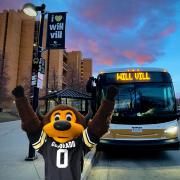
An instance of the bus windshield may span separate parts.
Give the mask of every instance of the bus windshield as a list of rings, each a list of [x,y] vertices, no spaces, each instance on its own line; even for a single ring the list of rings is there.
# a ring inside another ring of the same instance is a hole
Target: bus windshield
[[[119,92],[115,100],[115,107],[112,122],[117,123],[121,123],[121,122],[129,124],[130,123],[138,124],[139,123],[157,123],[161,122],[168,121],[169,118],[174,118],[173,116],[175,113],[175,105],[174,92],[173,88],[172,83],[130,83],[126,84],[116,84],[117,89],[118,87]],[[107,90],[107,86],[102,87],[102,96],[104,96],[105,95]]]

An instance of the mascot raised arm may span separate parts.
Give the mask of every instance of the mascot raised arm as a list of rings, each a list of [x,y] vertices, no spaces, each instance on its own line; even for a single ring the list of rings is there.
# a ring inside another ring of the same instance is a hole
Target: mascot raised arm
[[[15,97],[16,104],[22,124],[22,129],[27,132],[30,142],[36,151],[37,151],[43,156],[45,163],[45,179],[50,180],[80,180],[81,175],[82,159],[83,155],[90,149],[97,144],[101,136],[108,131],[111,115],[113,111],[114,107],[114,99],[116,95],[117,91],[113,86],[108,89],[106,98],[102,101],[100,106],[93,118],[87,123],[84,116],[78,112],[78,111],[71,107],[63,105],[59,105],[50,111],[44,116],[39,116],[33,111],[32,107],[28,101],[24,94],[24,90],[22,86],[18,86],[11,92]]]

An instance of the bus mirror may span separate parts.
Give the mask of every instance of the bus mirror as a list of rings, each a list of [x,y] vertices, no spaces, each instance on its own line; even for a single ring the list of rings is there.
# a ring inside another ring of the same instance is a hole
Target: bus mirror
[[[180,120],[180,109],[178,109],[177,112],[177,119]]]
[[[95,78],[94,77],[90,77],[88,81],[87,80],[86,88],[86,92],[89,93],[93,93],[94,88],[95,86],[94,87],[95,82]]]

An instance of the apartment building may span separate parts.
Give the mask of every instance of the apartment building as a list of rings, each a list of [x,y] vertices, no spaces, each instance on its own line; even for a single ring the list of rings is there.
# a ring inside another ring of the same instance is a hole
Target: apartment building
[[[31,71],[28,70],[32,68],[32,52],[33,48],[34,26],[34,19],[24,16],[22,13],[11,10],[9,11],[5,11],[0,14],[0,42],[1,64],[0,70],[1,80],[1,90],[3,86],[3,90],[1,92],[1,101],[0,101],[2,108],[9,108],[12,104],[13,100],[11,94],[12,89],[18,84],[22,84],[25,88],[29,87],[31,75]]]
[[[68,82],[71,87],[80,91],[85,91],[85,88],[87,80],[92,76],[92,59],[88,58],[83,58],[81,51],[71,51],[73,52],[68,52],[68,64],[70,68],[69,71],[68,76],[69,78]]]
[[[83,58],[83,60],[81,60],[81,86],[84,91],[85,91],[86,84],[89,79],[90,76],[91,78],[92,74],[92,59],[88,58]]]

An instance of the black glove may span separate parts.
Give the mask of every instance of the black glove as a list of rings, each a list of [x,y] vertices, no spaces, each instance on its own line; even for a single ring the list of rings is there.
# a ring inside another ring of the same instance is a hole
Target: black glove
[[[108,88],[106,98],[107,100],[114,101],[116,94],[117,96],[118,90],[115,86],[111,86],[109,87]]]
[[[20,85],[15,88],[14,89],[12,92],[13,95],[17,98],[24,97],[24,88]]]

